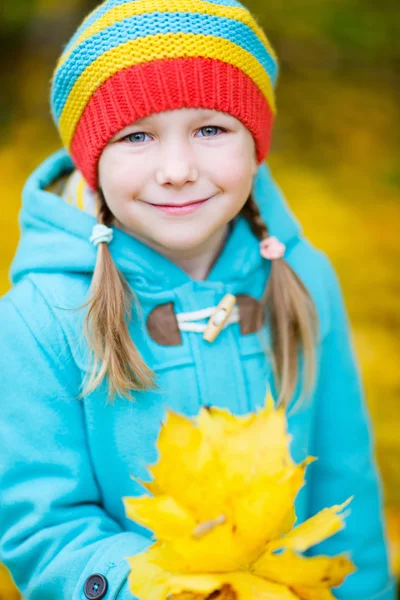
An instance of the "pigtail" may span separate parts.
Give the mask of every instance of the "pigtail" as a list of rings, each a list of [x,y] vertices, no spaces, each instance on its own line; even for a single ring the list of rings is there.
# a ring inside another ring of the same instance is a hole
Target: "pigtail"
[[[279,394],[278,403],[287,407],[294,393],[299,372],[299,349],[304,359],[303,369],[304,381],[302,393],[298,403],[312,391],[316,375],[316,362],[315,349],[318,326],[318,316],[313,300],[305,287],[293,269],[285,262],[284,258],[271,260],[271,273],[262,300],[262,305],[271,327],[272,348],[273,356],[273,368]],[[259,209],[251,195],[242,210],[243,215],[247,218],[256,236],[261,240],[269,238],[269,231],[261,216]]]
[[[91,364],[84,382],[84,389],[80,398],[90,393],[101,384],[104,378],[108,379],[110,401],[114,402],[115,394],[120,394],[129,400],[133,400],[128,390],[144,390],[156,387],[154,373],[145,363],[132,340],[128,326],[131,316],[132,304],[136,299],[126,280],[114,263],[108,244],[103,242],[98,245],[97,258],[90,289],[91,296],[89,302],[84,306],[89,306],[84,325],[84,332],[91,350]],[[113,217],[106,203],[100,198],[101,202],[99,207],[98,222],[105,225],[110,225]]]

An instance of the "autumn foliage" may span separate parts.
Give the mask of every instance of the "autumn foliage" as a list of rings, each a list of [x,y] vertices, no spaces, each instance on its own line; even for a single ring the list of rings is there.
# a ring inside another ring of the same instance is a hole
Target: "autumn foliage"
[[[296,527],[294,501],[305,480],[306,466],[315,459],[309,458],[297,465],[291,458],[284,409],[275,409],[270,396],[265,407],[257,413],[237,417],[224,410],[203,408],[194,420],[169,412],[158,441],[159,461],[149,469],[153,479],[150,483],[141,482],[150,494],[125,499],[127,516],[154,531],[155,543],[148,550],[129,559],[131,570],[129,581],[132,593],[143,600],[205,600],[209,597],[225,600],[251,600],[260,597],[276,600],[333,600],[331,588],[339,585],[356,568],[346,555],[306,557],[301,553],[343,528],[343,511],[349,502],[325,509]]]

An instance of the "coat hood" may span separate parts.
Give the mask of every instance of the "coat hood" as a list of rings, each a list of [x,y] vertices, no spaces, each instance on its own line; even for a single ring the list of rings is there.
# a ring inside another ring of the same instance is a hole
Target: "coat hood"
[[[59,195],[48,190],[49,186],[62,176],[74,170],[74,164],[65,150],[60,150],[47,158],[29,177],[24,187],[22,207],[19,219],[21,235],[18,247],[11,266],[10,277],[14,285],[30,273],[64,273],[90,275],[94,270],[96,259],[96,249],[89,240],[96,221],[95,216],[68,203]],[[190,277],[179,267],[148,246],[119,229],[114,227],[114,237],[110,247],[114,261],[127,279],[137,284],[141,282],[158,289],[176,286],[190,281]],[[291,212],[281,192],[272,177],[268,166],[264,162],[259,168],[253,182],[253,196],[258,205],[271,234],[279,238],[287,247],[287,252],[297,242],[301,233],[300,225]],[[223,250],[208,276],[209,281],[226,281],[243,278],[260,265],[262,259],[259,252],[259,243],[245,218],[241,216],[235,219],[234,225]]]

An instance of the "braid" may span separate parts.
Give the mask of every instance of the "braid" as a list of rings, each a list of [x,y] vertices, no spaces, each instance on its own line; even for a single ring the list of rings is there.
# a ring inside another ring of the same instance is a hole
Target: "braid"
[[[263,240],[269,238],[269,231],[267,226],[263,220],[260,213],[258,206],[251,195],[250,195],[242,210],[242,214],[247,218],[254,234],[255,234],[258,239]]]
[[[299,367],[298,347],[302,350],[304,356],[305,392],[311,391],[315,378],[315,341],[318,319],[314,303],[307,290],[297,275],[283,258],[276,260],[272,260],[270,275],[261,302],[266,318],[271,328],[272,352],[272,364],[279,391],[278,403],[287,406],[292,398],[296,386]],[[269,237],[269,228],[262,218],[258,205],[250,195],[241,212],[247,219],[256,237],[261,241]]]
[[[98,217],[97,219],[99,223],[107,226],[111,225],[114,218],[113,215],[106,202],[102,190],[99,190],[97,195]]]

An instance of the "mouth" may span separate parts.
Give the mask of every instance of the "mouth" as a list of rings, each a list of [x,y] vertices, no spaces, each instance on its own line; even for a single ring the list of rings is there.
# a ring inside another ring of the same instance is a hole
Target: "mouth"
[[[179,204],[163,205],[148,203],[151,206],[167,214],[179,215],[180,214],[187,214],[193,212],[197,210],[202,206],[206,204],[211,198],[211,197],[203,200],[199,200],[183,204],[177,205]]]

